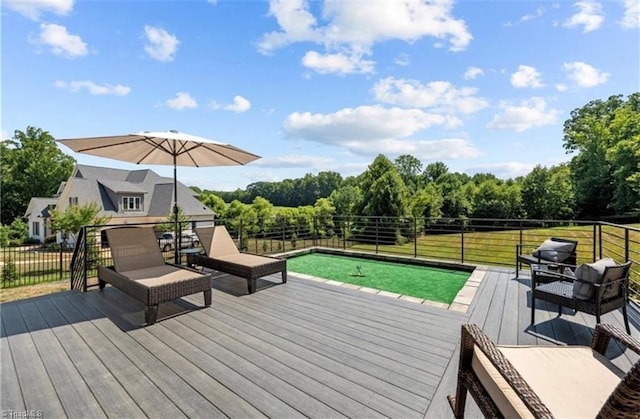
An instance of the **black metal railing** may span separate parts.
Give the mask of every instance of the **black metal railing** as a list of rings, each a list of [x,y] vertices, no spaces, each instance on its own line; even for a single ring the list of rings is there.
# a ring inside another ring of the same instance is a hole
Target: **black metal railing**
[[[217,219],[216,224],[224,224],[243,251],[260,254],[276,254],[315,246],[393,254],[417,258],[454,261],[463,263],[502,266],[514,266],[516,245],[531,253],[541,242],[552,236],[573,238],[578,241],[578,263],[590,262],[608,256],[620,262],[632,261],[630,293],[640,299],[640,225],[624,225],[592,221],[509,219],[443,219],[351,216],[347,217],[305,215],[294,218],[276,217],[264,219]],[[96,276],[97,264],[111,264],[110,252],[104,236],[98,230],[115,226],[85,226],[78,236],[73,254],[70,258],[67,251],[60,249],[57,268],[48,268],[57,275],[46,275],[39,281],[32,268],[27,280],[5,281],[3,272],[2,287],[35,283],[64,278],[71,280],[71,288],[83,290],[97,284]],[[17,277],[22,278],[24,268],[42,265],[35,251],[31,251],[28,258],[23,255],[13,257],[13,261],[20,259],[19,265],[13,262]],[[2,250],[5,271],[11,258],[11,248]],[[172,260],[174,252],[168,251],[164,253],[166,260]],[[156,225],[151,222],[136,225]],[[197,222],[192,227],[203,223]]]

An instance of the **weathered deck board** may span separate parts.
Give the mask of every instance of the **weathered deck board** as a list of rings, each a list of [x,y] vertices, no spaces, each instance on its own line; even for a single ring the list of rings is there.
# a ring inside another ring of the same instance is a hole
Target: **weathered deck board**
[[[294,417],[428,417],[452,417],[445,395],[455,392],[460,326],[466,322],[478,323],[491,338],[502,344],[589,344],[595,325],[595,317],[565,310],[559,319],[555,305],[537,302],[535,326],[530,325],[531,302],[528,276],[515,279],[513,270],[489,268],[467,313],[450,311],[291,276],[288,284],[281,285],[279,276],[259,281],[257,294],[246,295],[246,281],[221,274],[214,282],[213,306],[203,310],[201,293],[161,305],[158,324],[144,328],[143,306],[114,288],[83,293],[73,291],[0,305],[2,336],[0,340],[1,410],[42,410],[45,416],[66,417]],[[620,368],[626,369],[639,358],[613,344],[607,354]],[[640,313],[630,309],[632,335],[639,337]],[[623,328],[621,312],[603,315],[603,321]],[[468,417],[479,417],[478,409],[470,398],[467,404]]]

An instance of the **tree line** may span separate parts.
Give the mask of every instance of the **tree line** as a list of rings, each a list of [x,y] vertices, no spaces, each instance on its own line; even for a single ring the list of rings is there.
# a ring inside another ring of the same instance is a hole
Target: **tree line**
[[[392,161],[383,155],[377,156],[370,166],[359,176],[343,178],[339,173],[328,171],[295,179],[287,179],[280,182],[258,182],[250,184],[246,189],[227,192],[196,189],[202,201],[223,216],[236,211],[239,204],[252,204],[259,197],[276,206],[295,207],[313,206],[321,199],[326,199],[334,207],[337,215],[406,216],[437,218],[519,218],[564,220],[571,219],[597,219],[616,215],[637,214],[640,209],[640,93],[635,93],[624,99],[622,95],[613,96],[605,101],[595,100],[571,112],[571,118],[564,123],[563,148],[573,156],[568,163],[547,167],[539,165],[525,176],[504,180],[490,173],[483,173],[470,176],[464,173],[451,172],[443,162],[430,163],[424,167],[420,160],[411,155],[402,155]],[[224,206],[221,202],[233,204],[233,208]]]
[[[337,215],[444,217],[563,219],[596,219],[614,215],[637,214],[640,209],[640,91],[625,97],[621,95],[612,96],[605,100],[595,100],[573,111],[564,125],[563,147],[571,157],[569,163],[548,167],[538,165],[526,176],[504,180],[490,173],[471,175],[450,171],[442,161],[424,165],[415,156],[403,155],[392,161],[384,155],[377,156],[365,171],[358,176],[343,178],[339,173],[327,171],[278,182],[257,182],[232,192],[202,190],[194,187],[203,202],[225,219],[240,214],[249,206],[259,215],[267,214],[269,206],[304,208],[303,212],[332,210]],[[23,216],[31,197],[53,196],[62,181],[67,181],[76,162],[58,148],[53,137],[47,131],[30,126],[24,131],[16,130],[12,139],[0,141],[0,165],[2,180],[0,191],[1,236],[24,230]]]

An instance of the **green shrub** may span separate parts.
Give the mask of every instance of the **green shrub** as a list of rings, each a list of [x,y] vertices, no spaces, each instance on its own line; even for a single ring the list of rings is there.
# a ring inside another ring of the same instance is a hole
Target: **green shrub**
[[[5,262],[0,278],[3,284],[10,282],[17,281],[19,278],[19,274],[16,265],[10,256]]]

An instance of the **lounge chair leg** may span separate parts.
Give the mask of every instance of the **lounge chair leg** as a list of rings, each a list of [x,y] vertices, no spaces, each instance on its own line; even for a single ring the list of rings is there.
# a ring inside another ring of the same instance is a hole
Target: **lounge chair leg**
[[[534,325],[535,319],[535,297],[534,299],[532,295],[531,306],[531,325]]]
[[[207,307],[211,306],[212,300],[212,289],[211,291],[210,289],[203,292],[204,296],[204,306]]]
[[[256,279],[249,279],[247,280],[248,288],[248,293],[250,294],[254,293],[256,289],[256,285],[257,281]]]
[[[630,328],[628,320],[627,310],[626,307],[626,303],[622,308],[624,323],[625,323],[625,327],[627,334],[631,335]]]
[[[286,271],[282,271],[282,283],[286,283],[287,281],[287,273]]]
[[[147,325],[151,325],[155,323],[157,319],[158,309],[158,305],[154,305],[152,306],[146,306],[145,309],[145,322],[146,320]]]
[[[105,281],[101,279],[99,279],[99,289],[102,290],[104,289],[106,285],[106,281]]]

